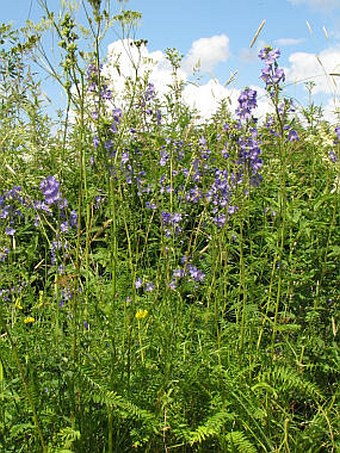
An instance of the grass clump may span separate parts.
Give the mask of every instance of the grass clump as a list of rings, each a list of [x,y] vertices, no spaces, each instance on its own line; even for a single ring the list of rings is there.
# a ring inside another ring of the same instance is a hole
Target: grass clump
[[[126,10],[113,17],[100,2],[91,1],[92,9],[84,5],[90,53],[71,9],[56,18],[42,1],[47,16],[41,24],[18,33],[6,25],[1,26],[1,50],[0,259],[0,443],[3,452],[81,452],[176,451],[180,452],[335,451],[339,448],[339,348],[337,343],[339,316],[339,129],[322,120],[301,122],[290,101],[281,96],[284,79],[277,49],[265,48],[259,53],[264,66],[261,74],[275,113],[259,125],[253,113],[257,103],[257,92],[247,87],[240,95],[236,112],[229,112],[223,104],[211,120],[200,124],[182,99],[183,85],[179,79],[180,57],[173,49],[166,52],[173,71],[173,84],[166,98],[161,96],[145,74],[127,78],[124,93],[115,92],[101,62],[100,41],[105,29],[120,22],[124,33],[139,16]],[[60,66],[50,70],[67,94],[66,110],[56,119],[44,113],[39,84],[31,72],[38,52],[46,58],[39,35],[50,26],[59,37]],[[136,41],[131,45],[140,49],[144,42]]]

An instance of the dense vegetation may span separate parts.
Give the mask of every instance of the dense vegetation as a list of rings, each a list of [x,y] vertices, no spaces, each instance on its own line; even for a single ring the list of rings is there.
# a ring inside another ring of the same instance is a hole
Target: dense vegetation
[[[275,111],[260,124],[253,116],[258,94],[248,87],[240,94],[237,112],[230,112],[224,103],[209,122],[200,122],[182,100],[182,86],[177,77],[181,57],[173,50],[166,52],[173,69],[173,85],[166,99],[157,95],[157,89],[145,76],[126,80],[125,100],[117,106],[117,95],[103,73],[99,39],[109,25],[127,30],[138,15],[124,10],[112,18],[98,1],[90,0],[85,8],[89,29],[86,33],[76,22],[71,8],[57,17],[45,9],[45,19],[18,32],[7,25],[1,25],[0,188],[0,452],[238,452],[336,452],[340,447],[338,326],[339,322],[340,191],[339,128],[322,120],[322,112],[312,104],[299,113],[281,93],[285,75],[279,64],[279,50],[267,47],[260,52],[259,69]],[[67,95],[66,109],[57,116],[47,116],[34,64],[42,58]],[[54,68],[43,49],[41,35],[53,28],[61,53],[60,65]]]

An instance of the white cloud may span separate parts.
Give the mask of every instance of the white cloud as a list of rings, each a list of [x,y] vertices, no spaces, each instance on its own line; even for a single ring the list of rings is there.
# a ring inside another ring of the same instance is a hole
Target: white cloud
[[[211,72],[216,64],[226,61],[230,57],[229,42],[229,38],[224,34],[217,35],[207,38],[201,38],[193,42],[192,46],[184,60],[183,67],[187,73],[191,73],[193,68],[199,66],[199,69],[203,72]]]
[[[238,106],[238,98],[241,92],[241,90],[237,88],[232,89],[221,85],[219,81],[215,79],[210,79],[205,85],[196,86],[190,84],[185,87],[183,94],[184,99],[188,106],[198,111],[202,120],[208,120],[217,110],[222,100],[226,100],[230,111],[233,113]],[[274,113],[274,108],[265,90],[257,85],[252,85],[249,87],[257,92],[257,102],[258,106],[254,111],[254,115],[261,120],[264,119],[267,113]]]
[[[125,103],[124,96],[127,80],[135,81],[136,77],[145,78],[154,84],[158,95],[162,97],[169,91],[169,87],[173,82],[172,68],[164,53],[160,51],[151,52],[143,45],[137,48],[132,40],[120,40],[109,45],[108,52],[108,60],[102,71],[107,76],[114,93],[114,105],[122,107]],[[197,110],[201,120],[207,120],[216,112],[222,100],[227,100],[230,111],[234,112],[238,104],[237,100],[240,94],[240,89],[223,86],[217,79],[209,79],[205,84],[197,86],[188,80],[190,73],[185,71],[181,68],[178,73],[179,80],[184,83],[183,98],[184,102],[190,107]],[[221,37],[216,37],[206,40],[206,38],[194,42],[190,51],[184,60],[188,61],[201,52],[205,68],[210,68],[219,61],[227,57],[228,53],[222,43],[228,43],[228,39]],[[250,86],[258,92],[258,107],[254,114],[261,118],[271,109],[265,90],[257,86]],[[210,56],[204,53],[210,41],[212,51]]]
[[[276,40],[275,39],[274,43],[279,46],[291,46],[300,44],[304,42],[304,39],[290,38],[281,38]]]
[[[137,48],[133,40],[126,39],[113,42],[108,47],[108,61],[103,70],[103,72],[109,79],[116,95],[117,104],[122,103],[121,94],[125,91],[126,83],[130,80],[135,83],[137,77],[140,79],[145,79],[154,84],[157,88],[157,92],[162,95],[165,94],[173,80],[172,75],[172,68],[164,53],[161,51],[150,52],[144,44]],[[179,69],[178,74],[179,81],[186,81],[187,75],[183,70]]]
[[[229,89],[220,84],[218,80],[214,79],[210,79],[206,84],[197,86],[192,84],[188,84],[183,91],[183,97],[188,106],[194,109],[196,109],[203,120],[209,119],[217,110],[222,100],[227,100],[230,104],[229,106],[231,110],[235,110],[237,103],[237,99],[240,93],[240,91],[236,89]]]
[[[323,112],[323,117],[324,119],[332,124],[339,124],[340,114],[340,102],[339,98],[330,98],[325,106],[324,105]]]
[[[290,55],[289,60],[291,66],[285,70],[288,81],[295,83],[302,83],[308,81],[312,81],[316,84],[312,93],[326,93],[334,95],[339,94],[339,78],[329,74],[340,73],[340,47],[336,48],[330,48],[323,51],[317,55],[312,53],[300,52],[294,53]]]
[[[288,1],[294,5],[306,5],[318,10],[325,11],[330,11],[336,9],[340,9],[340,7],[339,0],[290,0]]]
[[[127,39],[112,42],[108,47],[108,62],[105,66],[104,71],[114,82],[115,86],[123,87],[128,78],[135,80],[137,75],[141,78],[148,77],[153,82],[152,77],[161,78],[163,86],[170,82],[171,70],[170,64],[166,59],[164,53],[160,51],[150,52],[145,45],[137,47],[133,40]],[[186,76],[182,70],[180,73],[181,77],[186,78]]]

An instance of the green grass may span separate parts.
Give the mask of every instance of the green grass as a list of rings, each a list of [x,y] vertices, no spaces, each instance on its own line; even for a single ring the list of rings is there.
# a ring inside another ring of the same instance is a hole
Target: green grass
[[[168,99],[159,98],[145,78],[127,79],[126,103],[121,112],[115,110],[115,92],[111,98],[101,71],[100,36],[111,23],[95,2],[88,2],[88,34],[65,12],[57,19],[45,12],[48,22],[17,32],[2,25],[0,128],[0,452],[258,452],[335,452],[340,448],[339,403],[339,215],[339,131],[319,117],[311,105],[304,110],[305,122],[295,113],[288,113],[290,103],[282,97],[281,84],[268,84],[276,113],[260,125],[252,117],[240,119],[223,105],[211,120],[202,124],[182,101],[182,87],[176,79],[181,57],[173,50],[167,51],[175,79]],[[47,116],[33,69],[36,55],[45,56],[39,35],[50,27],[59,38],[60,66],[49,68],[68,94],[66,108],[57,118]],[[125,30],[139,17],[127,11],[114,19]],[[291,140],[296,131],[299,140]]]

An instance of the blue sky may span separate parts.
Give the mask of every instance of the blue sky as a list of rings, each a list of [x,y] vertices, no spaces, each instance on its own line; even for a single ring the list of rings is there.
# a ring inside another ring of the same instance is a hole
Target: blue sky
[[[286,68],[287,80],[287,93],[302,102],[307,102],[307,93],[303,86],[305,80],[314,79],[317,84],[315,91],[315,100],[329,110],[338,103],[339,95],[340,77],[328,77],[327,73],[340,73],[340,0],[213,0],[173,0],[169,1],[153,0],[132,0],[119,4],[128,9],[140,11],[143,15],[136,32],[136,37],[148,40],[147,52],[151,55],[158,55],[167,48],[177,48],[184,56],[186,80],[190,80],[189,66],[200,60],[202,76],[201,83],[205,85],[214,78],[222,87],[232,73],[237,73],[233,86],[235,93],[245,85],[262,86],[259,76],[261,63],[256,56],[260,47],[266,44],[281,48],[281,64]],[[0,13],[0,22],[11,22],[18,26],[22,25],[27,18],[38,20],[41,11],[37,0],[0,0],[3,4]],[[266,22],[252,50],[248,48],[262,20]],[[114,30],[107,35],[102,53],[106,54],[106,46],[118,38]],[[51,9],[58,11],[61,5],[60,0],[46,0]],[[209,102],[208,98],[203,96],[205,102]]]

